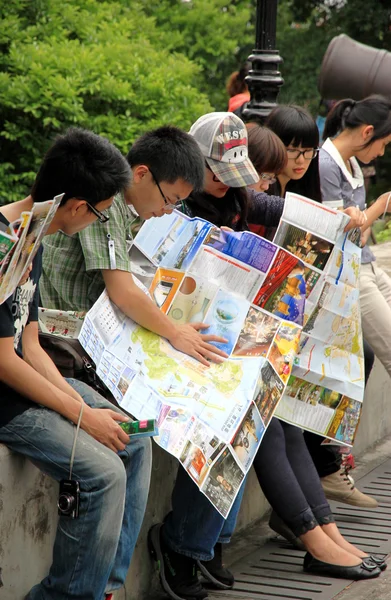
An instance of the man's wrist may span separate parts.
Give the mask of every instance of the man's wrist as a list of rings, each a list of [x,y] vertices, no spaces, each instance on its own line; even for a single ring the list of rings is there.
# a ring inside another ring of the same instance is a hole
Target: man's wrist
[[[180,334],[180,330],[179,326],[175,324],[171,324],[170,330],[166,336],[165,336],[168,341],[173,344],[177,339]]]

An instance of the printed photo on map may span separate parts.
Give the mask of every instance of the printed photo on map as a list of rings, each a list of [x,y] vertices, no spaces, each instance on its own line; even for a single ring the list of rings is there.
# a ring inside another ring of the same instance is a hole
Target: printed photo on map
[[[275,237],[274,242],[287,250],[297,257],[303,262],[320,270],[324,269],[331,255],[334,244],[311,233],[300,228],[283,221],[281,221]]]
[[[159,445],[177,457],[181,454],[188,438],[189,432],[194,425],[195,419],[192,409],[179,406],[171,406],[163,421],[159,420],[158,419],[159,435],[155,437]]]
[[[129,253],[131,273],[145,285],[147,289],[149,289],[157,269],[155,265],[133,244],[130,249]]]
[[[295,376],[291,376],[289,379],[285,394],[291,397],[313,406],[322,405],[332,409],[336,409],[340,403],[342,398],[342,394],[324,387],[312,383],[299,378]]]
[[[249,310],[238,338],[237,342],[233,351],[233,356],[266,356],[272,342],[275,334],[280,324],[279,320],[274,318],[269,314],[264,312],[258,308],[250,306]]]
[[[191,433],[190,440],[202,450],[209,461],[213,462],[224,446],[217,435],[208,427],[200,421],[196,421],[195,425]]]
[[[205,317],[205,321],[209,326],[207,329],[203,330],[203,334],[220,336],[226,339],[227,343],[216,342],[212,341],[211,343],[225,352],[230,355],[236,343],[244,320],[249,308],[249,303],[245,299],[220,289],[217,293]]]
[[[221,230],[217,228],[213,228],[209,232],[205,239],[204,244],[214,248],[227,255],[239,260],[248,265],[259,270],[263,273],[267,272],[277,251],[276,245],[250,232],[237,232]]]
[[[318,272],[309,267],[305,267],[304,272],[304,276],[306,283],[306,298],[308,299],[314,288],[317,285],[318,281],[320,286],[321,284],[321,274]]]
[[[149,290],[153,300],[157,306],[163,313],[167,312],[175,295],[177,292],[185,275],[181,272],[163,268],[158,268]]]
[[[121,374],[120,378],[118,382],[117,387],[122,396],[126,396],[125,395],[128,390],[130,384],[133,380],[136,374],[136,371],[128,367],[125,367]]]
[[[267,426],[282,396],[284,385],[274,370],[270,363],[266,361],[260,372],[254,397],[254,401],[259,411],[265,426]]]
[[[226,445],[221,442],[217,435],[208,427],[201,422],[196,420],[195,424],[190,433],[189,441],[184,448],[179,460],[190,475],[198,485],[201,485],[207,473],[210,466]]]
[[[250,467],[261,442],[265,430],[265,426],[261,418],[258,410],[254,403],[252,402],[242,422],[240,427],[231,443],[237,458],[242,465],[246,473]]]
[[[171,305],[168,316],[171,320],[177,323],[187,323],[204,322],[207,311],[218,290],[218,286],[215,284],[200,276],[190,276],[186,275],[183,280],[179,289]]]
[[[227,517],[231,506],[244,478],[244,474],[233,456],[232,451],[229,447],[226,447],[213,464],[201,488],[204,493],[211,501],[223,517]]]
[[[355,435],[360,418],[362,407],[362,402],[344,396],[335,412],[335,415],[326,435],[334,438],[338,441],[349,445],[353,445]]]
[[[190,441],[188,441],[185,446],[179,458],[180,461],[185,469],[195,482],[199,485],[201,484],[208,470],[209,466],[207,463],[207,458],[201,449]]]
[[[164,256],[162,256],[161,264],[164,266],[184,270],[190,265],[193,260],[205,237],[211,226],[210,224],[198,219],[191,219],[178,237],[174,244]],[[160,250],[161,255],[162,250]]]
[[[293,359],[297,353],[301,330],[300,328],[290,323],[286,322],[282,323],[273,341],[267,357],[275,370],[285,384],[288,380],[289,376],[291,372]]]
[[[212,225],[204,220],[196,218],[192,219],[176,211],[172,213],[163,215],[163,217],[153,218],[146,221],[139,232],[134,242],[139,248],[155,265],[185,270],[193,260],[204,239]]]
[[[306,294],[306,289],[305,268],[304,264],[295,257],[289,254],[283,250],[279,250],[275,260],[272,266],[254,300],[253,303],[283,319],[297,323],[302,325],[303,321]]]

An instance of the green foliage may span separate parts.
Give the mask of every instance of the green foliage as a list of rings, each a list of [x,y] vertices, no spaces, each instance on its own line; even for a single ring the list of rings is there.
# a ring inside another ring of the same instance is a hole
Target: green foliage
[[[385,242],[391,240],[391,221],[387,221],[385,225],[381,222],[380,224],[376,223],[374,225],[373,229],[376,237],[376,241],[379,243]]]
[[[72,125],[86,127],[106,136],[125,153],[136,137],[146,130],[164,123],[171,123],[187,129],[196,118],[211,109],[225,110],[227,105],[226,80],[230,73],[240,67],[254,47],[256,0],[10,0],[0,0],[0,203],[20,199],[28,190],[41,159],[55,134]],[[285,82],[279,97],[279,102],[294,102],[307,106],[316,115],[319,101],[317,78],[324,53],[330,40],[343,31],[360,42],[391,50],[388,0],[333,0],[278,0],[277,46],[284,60],[281,69]],[[391,186],[391,161],[385,157],[378,168],[379,186]]]
[[[17,0],[10,8],[3,2],[0,11],[0,45],[2,49],[0,68],[0,196],[2,203],[22,198],[31,184],[42,157],[54,135],[72,125],[85,127],[106,136],[125,153],[138,134],[167,122],[187,129],[199,115],[211,109],[208,100],[197,88],[200,68],[183,55],[169,50],[170,35],[156,27],[154,17],[145,15],[139,2],[99,2],[95,0],[62,1],[58,0]]]
[[[201,90],[207,94],[213,106],[218,110],[225,110],[227,105],[227,95],[225,89],[226,80],[232,71],[236,70],[247,57],[254,43],[255,36],[253,20],[255,16],[256,0],[193,0],[189,2],[183,2],[179,0],[141,0],[146,13],[155,17],[160,30],[170,35],[169,48],[174,51],[182,53],[200,66],[202,75],[200,82]]]
[[[285,82],[278,99],[280,103],[294,103],[305,106],[315,115],[319,104],[319,93],[317,89],[317,80],[323,55],[327,47],[329,40],[327,33],[324,29],[311,26],[310,22],[299,24],[294,23],[290,2],[283,1],[279,3],[277,38],[277,46],[284,61],[281,68],[282,75]]]
[[[378,48],[383,48],[391,52],[391,6],[389,0],[379,0],[372,2],[365,0],[335,0],[327,2],[323,0],[279,0],[277,46],[284,61],[281,70],[285,83],[281,90],[278,102],[294,102],[308,107],[315,117],[317,113],[320,99],[317,87],[317,81],[324,53],[331,39],[343,32],[357,41]],[[391,190],[391,153],[389,149],[384,156],[376,161],[377,177],[377,185],[371,187],[368,195],[370,199],[374,199],[387,188]]]
[[[365,0],[335,0],[329,3],[322,0],[280,0],[279,5],[277,45],[284,60],[282,71],[285,83],[281,91],[280,102],[291,101],[308,106],[315,114],[319,100],[319,93],[317,89],[317,81],[323,57],[329,43],[334,36],[345,33],[357,41],[376,47],[391,50],[390,11],[386,1],[369,2]]]

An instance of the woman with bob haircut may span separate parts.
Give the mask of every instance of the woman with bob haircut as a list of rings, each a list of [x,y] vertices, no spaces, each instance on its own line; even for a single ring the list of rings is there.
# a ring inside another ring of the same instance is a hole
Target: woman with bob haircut
[[[280,105],[271,112],[267,120],[267,124],[280,138],[286,147],[288,158],[286,166],[278,176],[278,180],[273,188],[274,193],[279,193],[284,196],[287,191],[297,193],[320,202],[322,198],[319,171],[319,132],[315,121],[309,112],[300,106],[292,105]],[[331,499],[357,506],[369,508],[374,508],[378,505],[376,499],[363,493],[356,488],[343,465],[342,456],[334,445],[321,445],[322,437],[305,430],[304,435],[309,450],[316,467],[327,497]],[[369,344],[364,339],[365,383],[368,379],[373,366],[374,354]],[[354,205],[347,207],[339,207],[351,216],[358,213],[358,208]],[[359,223],[366,224],[365,218],[362,214]]]

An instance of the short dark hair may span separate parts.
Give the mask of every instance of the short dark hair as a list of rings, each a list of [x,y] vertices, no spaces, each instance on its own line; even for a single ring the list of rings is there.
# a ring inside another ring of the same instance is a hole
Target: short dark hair
[[[287,163],[287,155],[285,146],[280,138],[272,131],[268,128],[254,124],[248,128],[248,147],[249,157],[255,168],[258,173],[280,173]]]
[[[335,137],[341,132],[346,129],[353,129],[362,125],[372,125],[374,128],[373,136],[363,145],[364,149],[377,140],[387,137],[391,134],[391,101],[386,97],[379,95],[373,95],[357,102],[351,99],[344,99],[335,104],[329,113],[326,120],[324,130],[324,139]]]
[[[146,133],[136,140],[128,152],[127,159],[132,168],[138,165],[146,165],[151,169],[158,182],[163,182],[173,183],[181,179],[193,186],[193,190],[203,190],[205,172],[204,163],[204,158],[194,138],[183,131],[173,126],[163,126]]]
[[[299,146],[306,148],[315,148],[319,146],[319,132],[315,121],[310,113],[302,107],[293,104],[289,105],[280,105],[273,109],[267,118],[265,124],[268,127],[282,140],[285,146],[293,145],[294,147]]]
[[[304,108],[296,105],[281,105],[274,108],[266,120],[266,126],[270,128],[283,142],[286,147],[290,145],[295,147],[300,146],[304,148],[317,148],[319,144],[319,132],[315,121],[311,114]],[[318,202],[321,202],[321,195],[319,169],[319,158],[317,155],[311,162],[305,175],[300,180],[290,180],[286,186],[286,192],[290,191],[296,193],[306,196]],[[275,193],[280,194],[280,187],[278,182],[270,187],[268,193],[274,194]]]
[[[131,179],[131,172],[128,164],[121,152],[105,138],[95,134],[91,131],[79,128],[70,128],[62,135],[57,136],[44,158],[31,190],[31,194],[34,202],[41,202],[52,198],[57,195],[64,193],[61,205],[71,198],[82,198],[94,205],[113,196],[124,189],[129,183]]]

